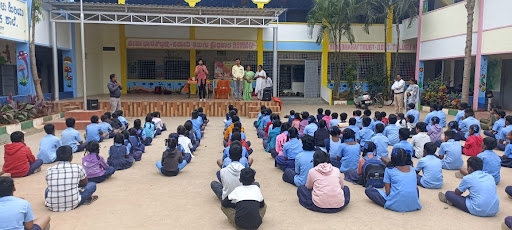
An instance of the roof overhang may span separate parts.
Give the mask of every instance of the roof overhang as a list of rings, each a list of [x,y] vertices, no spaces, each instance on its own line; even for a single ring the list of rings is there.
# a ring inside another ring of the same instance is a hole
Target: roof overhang
[[[214,27],[251,27],[255,28],[274,27],[278,26],[273,22],[278,22],[279,16],[286,11],[286,9],[272,8],[263,9],[249,8],[198,7],[193,8],[182,6],[150,5],[125,4],[87,3],[83,2],[84,23],[101,24],[118,24],[141,25],[183,26]],[[50,19],[53,22],[68,23],[80,23],[81,19],[80,2],[66,2],[44,1],[51,6],[50,13]]]

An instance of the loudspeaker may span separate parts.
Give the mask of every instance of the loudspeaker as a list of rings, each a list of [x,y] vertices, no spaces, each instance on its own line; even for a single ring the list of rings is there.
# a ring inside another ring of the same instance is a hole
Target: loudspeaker
[[[271,101],[272,96],[273,92],[272,93],[273,89],[272,87],[268,87],[263,89],[262,101]]]
[[[99,110],[99,100],[97,99],[87,99],[87,110]]]

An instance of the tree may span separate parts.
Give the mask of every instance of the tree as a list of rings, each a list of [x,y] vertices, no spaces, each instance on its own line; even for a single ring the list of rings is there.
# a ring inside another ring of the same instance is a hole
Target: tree
[[[400,26],[401,22],[405,19],[409,19],[407,24],[407,28],[409,28],[417,17],[419,13],[419,0],[394,0],[393,5],[393,15],[396,32],[397,32],[396,37],[396,42],[397,48],[396,46],[395,60],[393,64],[393,75],[398,74],[398,58],[400,47]]]
[[[44,17],[42,5],[43,4],[42,0],[33,0],[31,10],[30,41],[29,49],[30,55],[30,67],[35,88],[36,92],[37,100],[42,101],[44,100],[44,97],[41,86],[41,81],[38,75],[37,68],[35,52],[36,52],[35,45],[35,32],[36,24],[40,22]],[[55,89],[57,94],[57,89]]]
[[[358,0],[317,0],[308,15],[307,22],[309,29],[309,34],[312,38],[315,28],[319,27],[318,33],[316,39],[316,43],[321,44],[326,37],[335,47],[334,63],[336,64],[334,75],[334,81],[333,98],[339,99],[339,90],[341,78],[341,46],[343,38],[346,38],[350,44],[355,43],[355,38],[352,29],[352,24],[365,8],[363,3]]]
[[[469,102],[469,94],[471,78],[472,60],[472,38],[473,30],[474,12],[476,0],[467,0],[465,7],[467,11],[467,20],[466,43],[465,50],[464,67],[463,76],[462,91],[461,102]],[[476,82],[473,87],[478,87]]]

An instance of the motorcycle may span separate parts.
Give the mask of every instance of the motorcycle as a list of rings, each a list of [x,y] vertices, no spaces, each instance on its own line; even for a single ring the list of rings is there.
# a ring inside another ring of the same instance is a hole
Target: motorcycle
[[[359,82],[361,83],[355,85],[354,88],[354,103],[357,108],[362,108],[366,110],[372,103],[372,100],[370,94],[366,92],[363,92],[362,87],[362,82]]]

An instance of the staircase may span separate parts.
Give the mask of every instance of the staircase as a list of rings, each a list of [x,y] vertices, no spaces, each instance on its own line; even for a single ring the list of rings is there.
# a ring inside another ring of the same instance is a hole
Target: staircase
[[[67,128],[65,121],[65,119],[69,118],[71,117],[75,119],[75,129],[78,130],[85,130],[86,126],[91,123],[90,120],[93,115],[97,115],[99,119],[104,114],[104,110],[69,110],[71,111],[66,111],[63,119],[47,122],[55,125],[55,129],[58,130],[63,130]]]
[[[248,116],[250,118],[257,118],[261,108],[260,106],[247,106]],[[275,113],[279,114],[281,111],[280,107],[277,105],[275,106],[266,106],[267,108],[272,110],[273,113]]]

